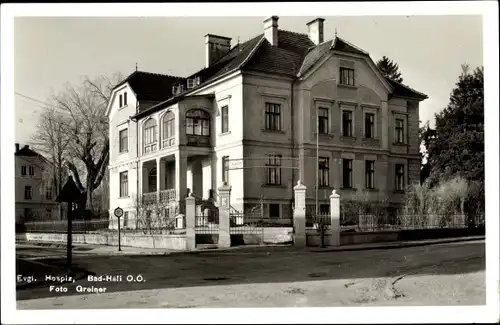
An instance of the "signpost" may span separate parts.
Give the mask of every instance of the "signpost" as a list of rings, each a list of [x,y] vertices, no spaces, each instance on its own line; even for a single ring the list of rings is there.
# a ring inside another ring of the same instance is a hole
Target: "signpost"
[[[123,209],[122,209],[119,207],[118,207],[114,210],[114,214],[118,219],[118,251],[121,251],[121,234],[120,219],[123,215]]]
[[[68,208],[67,219],[68,223],[67,234],[67,265],[68,273],[70,276],[73,272],[72,271],[72,218],[74,217],[74,213],[76,209],[76,202],[81,202],[82,194],[74,182],[72,177],[70,175],[66,183],[57,197],[56,202],[68,202]]]

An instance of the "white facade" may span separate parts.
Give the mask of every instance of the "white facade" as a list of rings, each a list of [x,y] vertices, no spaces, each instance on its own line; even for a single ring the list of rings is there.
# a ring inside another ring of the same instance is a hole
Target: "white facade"
[[[198,198],[208,199],[223,182],[223,174],[228,175],[226,181],[232,186],[231,205],[240,210],[265,200],[265,217],[291,218],[293,187],[299,179],[310,189],[307,194],[308,204],[312,204],[315,198],[316,172],[316,111],[321,108],[327,113],[326,128],[319,137],[319,156],[326,159],[328,166],[318,190],[319,203],[327,203],[332,189],[340,189],[342,196],[353,199],[361,195],[373,201],[388,199],[393,203],[400,203],[404,193],[398,186],[419,181],[420,162],[418,139],[418,106],[421,99],[394,95],[392,87],[380,73],[368,56],[332,51],[298,79],[274,74],[239,70],[187,93],[185,96],[148,115],[135,120],[130,117],[137,113],[135,95],[128,83],[115,90],[109,109],[111,150],[110,157],[110,211],[119,206],[133,215],[140,199],[145,195],[153,199],[183,201],[189,190]],[[205,136],[188,135],[191,125],[185,116],[192,110],[202,110],[209,117],[210,133]],[[279,127],[275,130],[269,130],[266,109],[270,104],[279,107]],[[281,155],[281,163],[278,177],[269,174],[269,154]],[[163,137],[165,116],[174,116],[175,131],[173,137]],[[342,68],[352,69],[354,84],[342,85],[340,74]],[[156,140],[149,145],[144,142],[147,138],[146,123],[156,124]],[[120,153],[119,131],[128,129],[128,151]],[[120,176],[121,172],[128,172],[127,195],[120,195]],[[351,112],[350,133],[347,137],[345,133],[344,111]],[[223,157],[245,160],[232,162],[228,173],[223,172]],[[128,106],[119,108],[118,95],[128,92]],[[228,130],[222,131],[223,107],[228,107]],[[344,160],[350,160],[351,172],[347,173]],[[367,171],[368,161],[374,169],[372,177]],[[395,129],[396,123],[404,125],[400,131]],[[346,176],[351,178],[349,187],[345,180]],[[374,120],[366,122],[367,114]]]

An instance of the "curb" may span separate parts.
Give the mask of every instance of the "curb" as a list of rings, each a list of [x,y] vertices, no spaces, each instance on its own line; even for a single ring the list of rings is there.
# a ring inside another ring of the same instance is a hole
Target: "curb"
[[[441,240],[437,241],[418,242],[406,243],[397,243],[386,245],[381,244],[381,245],[365,247],[347,247],[341,248],[343,247],[337,248],[315,249],[309,250],[316,253],[331,252],[354,251],[366,250],[389,249],[393,249],[413,247],[425,246],[441,244],[449,243],[464,242],[471,241],[484,240],[486,236],[479,236],[481,237],[462,238]]]

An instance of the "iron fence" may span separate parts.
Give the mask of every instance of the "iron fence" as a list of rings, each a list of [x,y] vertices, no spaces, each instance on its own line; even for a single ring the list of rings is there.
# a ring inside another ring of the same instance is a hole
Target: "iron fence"
[[[341,231],[346,232],[368,232],[391,231],[404,230],[427,229],[449,229],[464,228],[468,227],[468,221],[466,216],[462,214],[446,215],[429,214],[425,215],[410,214],[388,215],[362,214],[346,217],[341,214]]]
[[[171,218],[172,217],[159,218],[149,217],[129,219],[120,219],[120,230],[125,233],[160,234],[180,233],[185,232],[185,215],[181,215]],[[118,220],[115,218],[111,219],[79,220],[72,220],[72,233],[79,234],[114,232],[118,231]],[[19,232],[46,233],[67,233],[67,220],[54,220],[50,221],[41,221],[27,222],[19,225]]]
[[[310,214],[306,214],[306,234],[320,234],[323,232],[328,232],[331,228],[331,217],[330,213],[320,213],[316,214],[312,213]]]

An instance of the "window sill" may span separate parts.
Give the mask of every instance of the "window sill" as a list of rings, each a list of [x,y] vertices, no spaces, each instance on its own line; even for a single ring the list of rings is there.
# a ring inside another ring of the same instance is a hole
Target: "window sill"
[[[129,153],[128,149],[127,151],[123,151],[119,152],[120,155],[124,154],[128,154]]]
[[[128,103],[127,105],[122,106],[118,108],[120,110],[125,108],[128,107]]]
[[[269,184],[262,184],[261,187],[266,188],[288,188],[284,185],[281,185]]]
[[[325,138],[332,139],[334,138],[334,134],[328,133],[320,133],[319,136],[321,138]],[[317,135],[317,133],[313,133],[313,136],[316,137]]]
[[[354,85],[351,85],[339,83],[337,86],[342,88],[353,89],[357,89],[358,87]]]
[[[347,187],[341,187],[340,189],[344,191],[357,191],[357,188]]]
[[[379,141],[380,139],[376,137],[363,137],[362,139],[365,141]]]
[[[332,190],[335,188],[331,186],[319,186],[318,189],[321,190]]]
[[[227,131],[227,132],[220,133],[219,136],[224,136],[232,133],[230,132],[232,131]]]
[[[406,143],[400,142],[394,142],[393,145],[396,146],[401,146],[405,147],[410,146]]]
[[[373,188],[364,188],[363,191],[370,192],[379,192],[379,189]]]
[[[341,138],[340,136],[341,140],[350,140],[352,141],[357,139],[357,137],[353,136],[341,136]]]
[[[123,199],[130,198],[130,196],[120,196],[119,199]]]
[[[285,132],[281,130],[277,130],[267,129],[263,128],[265,129],[260,130],[265,133],[270,133],[285,134]]]

